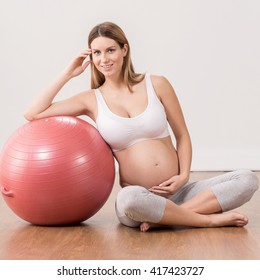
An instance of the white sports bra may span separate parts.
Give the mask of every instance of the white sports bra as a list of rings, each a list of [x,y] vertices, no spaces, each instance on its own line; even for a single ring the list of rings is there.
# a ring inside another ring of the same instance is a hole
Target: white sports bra
[[[98,106],[98,113],[96,121],[97,128],[102,137],[110,146],[113,152],[116,152],[131,146],[136,143],[149,139],[154,139],[163,138],[169,135],[167,117],[163,106],[156,94],[153,87],[151,79],[149,74],[146,74],[145,79],[148,98],[148,103],[146,109],[140,114],[132,118],[122,117],[112,112],[107,105],[99,89],[95,89],[95,94]]]

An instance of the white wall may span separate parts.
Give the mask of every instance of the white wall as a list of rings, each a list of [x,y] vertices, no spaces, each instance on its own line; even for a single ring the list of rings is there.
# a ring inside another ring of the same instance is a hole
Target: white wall
[[[260,169],[260,51],[260,38],[259,34],[260,20],[260,2],[256,0],[245,1],[241,0],[133,0],[129,1],[117,0],[62,0],[14,0],[4,1],[0,0],[0,136],[0,149],[12,132],[25,122],[22,115],[27,105],[38,92],[82,49],[86,47],[88,34],[91,28],[98,23],[109,20],[119,24],[124,30],[131,44],[133,60],[137,71],[165,75],[173,85],[179,97],[193,141],[193,170],[228,170],[240,168]],[[89,88],[89,71],[75,79],[65,87],[59,98],[64,98],[76,92]]]

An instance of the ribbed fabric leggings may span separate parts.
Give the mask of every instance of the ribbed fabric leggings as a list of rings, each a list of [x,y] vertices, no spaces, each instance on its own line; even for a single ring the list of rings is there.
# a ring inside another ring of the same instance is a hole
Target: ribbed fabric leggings
[[[254,173],[248,170],[236,170],[238,171],[228,172],[222,175],[208,179],[195,182],[189,182],[179,189],[180,190],[176,193],[167,199],[169,199],[178,205],[180,205],[198,194],[209,188],[213,191],[223,211],[227,211],[238,207],[249,201],[258,188],[258,178]],[[142,186],[128,186],[121,189],[118,194],[116,201],[116,213],[120,222],[125,225],[131,227],[138,227],[143,222],[159,223],[162,218],[165,210],[166,202],[166,198],[154,194]]]

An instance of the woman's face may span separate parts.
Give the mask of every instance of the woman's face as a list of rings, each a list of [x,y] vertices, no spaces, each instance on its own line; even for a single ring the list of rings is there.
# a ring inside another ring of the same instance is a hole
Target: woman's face
[[[99,71],[106,77],[110,77],[121,73],[124,57],[127,53],[127,45],[126,45],[122,48],[121,49],[117,42],[112,39],[105,37],[97,37],[97,38],[93,40],[91,44],[92,54],[92,60],[94,64],[98,71]]]

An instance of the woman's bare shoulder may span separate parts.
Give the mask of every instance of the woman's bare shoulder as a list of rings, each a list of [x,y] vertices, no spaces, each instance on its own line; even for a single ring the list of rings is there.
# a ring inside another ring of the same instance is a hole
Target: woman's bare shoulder
[[[94,96],[95,95],[94,90],[95,89],[86,89],[88,90],[84,90],[82,91],[77,94],[79,96],[89,96],[87,97],[91,96]]]
[[[88,102],[94,100],[95,100],[95,93],[93,89],[88,89],[90,90],[84,90],[76,94],[75,97],[82,101],[86,101]]]
[[[168,81],[165,76],[161,75],[159,75],[151,74],[150,76],[153,84],[159,84],[163,83],[168,82]]]
[[[168,92],[172,92],[173,90],[171,83],[168,80],[165,76],[153,75],[151,75],[151,80],[154,88],[156,92],[159,97],[163,97],[161,96]]]
[[[94,89],[90,89],[88,90],[84,90],[75,95],[74,98],[76,98],[79,103],[83,104],[84,107],[87,112],[87,114],[93,114],[95,111],[97,104],[96,98],[95,95]]]

